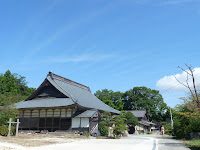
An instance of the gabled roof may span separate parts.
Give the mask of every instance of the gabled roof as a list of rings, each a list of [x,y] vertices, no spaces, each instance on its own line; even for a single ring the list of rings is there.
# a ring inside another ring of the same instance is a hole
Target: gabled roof
[[[53,107],[53,105],[57,106],[57,103],[60,103],[60,105],[67,106],[73,104],[77,104],[83,107],[91,109],[95,109],[104,111],[108,111],[114,113],[120,113],[120,111],[114,109],[104,103],[91,93],[90,88],[86,86],[81,84],[65,78],[55,74],[51,72],[50,71],[45,80],[35,92],[28,98],[25,101],[17,103],[17,108],[23,108],[20,106],[27,107],[28,109],[29,105],[36,106],[40,106],[41,105],[46,106],[44,101],[40,103],[41,102],[37,102],[40,101],[42,100],[35,101],[37,100],[32,99],[34,94],[37,93],[38,90],[40,90],[47,80],[51,84],[58,90],[67,97],[68,101],[64,102],[64,99],[61,103],[59,100],[63,98],[55,98],[55,104],[52,104]],[[29,101],[34,101],[32,102]]]
[[[81,118],[85,117],[89,118],[93,116],[97,111],[98,110],[92,109],[91,110],[87,110],[76,116],[74,117],[76,118],[80,117]]]
[[[132,111],[127,111],[133,113],[134,116],[138,118],[140,118],[141,116],[141,118],[145,116],[146,112],[146,110],[130,110]]]

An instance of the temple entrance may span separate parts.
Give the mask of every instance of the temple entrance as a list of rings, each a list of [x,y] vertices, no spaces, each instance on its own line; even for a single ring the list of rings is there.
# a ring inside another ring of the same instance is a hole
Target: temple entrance
[[[135,127],[129,127],[129,132],[128,130],[129,134],[131,134],[135,133]]]

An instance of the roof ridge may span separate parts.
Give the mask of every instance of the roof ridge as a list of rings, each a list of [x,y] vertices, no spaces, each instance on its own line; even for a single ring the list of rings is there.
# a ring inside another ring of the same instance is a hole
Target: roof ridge
[[[69,79],[56,74],[51,72],[49,72],[47,76],[50,76],[53,80],[54,78],[59,80],[63,82],[65,82],[74,86],[76,86],[83,89],[90,91],[90,88],[87,86],[74,81]]]

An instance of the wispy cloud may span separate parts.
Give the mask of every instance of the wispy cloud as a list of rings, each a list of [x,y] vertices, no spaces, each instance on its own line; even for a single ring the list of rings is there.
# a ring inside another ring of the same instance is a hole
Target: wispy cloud
[[[86,62],[96,62],[101,61],[114,57],[114,55],[110,54],[94,54],[96,55],[92,54],[85,54],[76,56],[72,57],[69,57],[59,56],[47,58],[44,62],[47,63],[68,63],[75,62],[73,63]]]
[[[106,5],[103,7],[99,9],[94,11],[95,12],[91,12],[88,14],[83,15],[85,16],[80,16],[80,17],[73,21],[69,24],[64,25],[63,27],[59,28],[51,35],[44,40],[39,43],[36,44],[35,48],[29,49],[28,53],[24,56],[24,58],[21,63],[24,64],[30,61],[28,60],[31,58],[39,52],[46,50],[46,46],[47,47],[52,44],[57,40],[68,32],[72,32],[75,28],[77,28],[82,24],[88,23],[90,21],[100,16],[105,14],[106,12],[110,11],[114,8],[118,6],[119,5],[117,5],[119,1],[114,1],[116,2],[111,1],[113,2],[110,2]],[[52,3],[52,4],[48,6],[47,10],[49,11],[53,9],[53,8],[57,6],[57,3]],[[73,61],[69,59],[68,59],[71,63]],[[76,61],[80,60],[82,59],[78,59]],[[65,61],[67,61],[66,58]],[[64,58],[63,61],[64,63]],[[67,38],[66,36],[65,38]]]
[[[168,1],[164,1],[163,4],[166,5],[176,5],[186,3],[196,2],[200,2],[199,0],[166,0]]]

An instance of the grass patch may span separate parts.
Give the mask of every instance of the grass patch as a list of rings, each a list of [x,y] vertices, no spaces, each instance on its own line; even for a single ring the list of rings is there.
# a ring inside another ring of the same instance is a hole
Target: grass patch
[[[183,142],[193,150],[200,150],[200,139],[196,139],[198,140],[193,140],[185,141]]]

